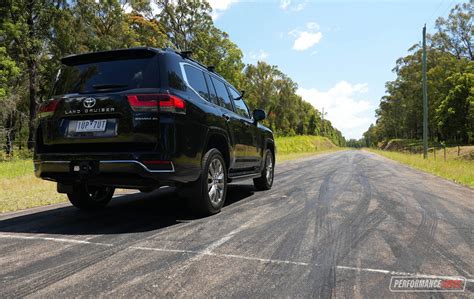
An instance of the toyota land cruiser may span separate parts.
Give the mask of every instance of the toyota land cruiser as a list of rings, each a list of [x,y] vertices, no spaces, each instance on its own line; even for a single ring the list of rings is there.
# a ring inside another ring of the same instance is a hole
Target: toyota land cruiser
[[[143,47],[68,56],[61,60],[63,66],[59,72],[54,87],[52,99],[39,108],[34,161],[36,177],[57,182],[57,192],[66,193],[72,205],[82,209],[93,209],[104,207],[112,198],[115,188],[126,188],[150,191],[163,186],[175,186],[181,194],[187,196],[194,209],[202,214],[213,214],[220,211],[225,201],[228,183],[240,179],[253,179],[256,190],[269,190],[273,182],[276,149],[272,132],[260,123],[266,116],[264,111],[258,109],[250,113],[241,93],[213,70],[191,59],[188,52],[176,52],[172,50]]]

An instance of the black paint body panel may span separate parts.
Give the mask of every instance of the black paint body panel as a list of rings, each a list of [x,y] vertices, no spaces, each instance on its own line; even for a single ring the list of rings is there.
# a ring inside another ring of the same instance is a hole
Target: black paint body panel
[[[255,123],[250,119],[245,119],[235,113],[202,98],[188,85],[183,77],[180,64],[189,64],[207,73],[209,72],[199,64],[172,51],[149,48],[139,48],[150,56],[156,55],[155,62],[159,64],[159,73],[155,88],[136,89],[80,94],[65,94],[52,96],[60,102],[53,115],[39,119],[35,151],[35,175],[41,178],[67,184],[83,180],[93,183],[120,187],[133,188],[153,187],[191,182],[199,178],[201,171],[201,160],[211,139],[218,136],[227,142],[229,160],[228,165],[230,177],[245,173],[260,173],[263,161],[262,156],[267,147],[275,148],[272,131],[260,124]],[[127,100],[127,94],[156,94],[169,93],[186,101],[185,114],[161,112],[138,112],[132,110]],[[74,133],[75,120],[108,119],[106,131],[101,133]],[[148,160],[162,160],[171,162],[173,168],[160,171],[153,171],[141,163]],[[91,163],[93,169],[88,173],[79,174],[73,171],[73,166],[79,163]],[[97,102],[92,109],[87,110],[84,106],[84,98],[94,98]],[[230,122],[224,118],[223,114],[230,116]],[[113,56],[113,50],[104,56]],[[99,59],[100,53],[93,59]]]

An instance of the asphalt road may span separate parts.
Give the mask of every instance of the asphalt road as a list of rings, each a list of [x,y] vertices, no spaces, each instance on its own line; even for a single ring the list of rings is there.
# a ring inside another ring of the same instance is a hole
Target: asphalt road
[[[447,181],[409,168],[373,154],[361,151],[344,151],[277,165],[274,188],[266,192],[255,192],[251,181],[230,186],[228,201],[221,214],[197,220],[183,210],[183,205],[168,188],[151,194],[135,194],[117,197],[106,210],[92,213],[84,213],[64,204],[0,215],[0,297],[75,297],[116,296],[195,297],[201,298],[216,297],[365,297],[378,298],[401,295],[389,292],[390,277],[398,274],[446,276],[465,276],[468,280],[465,293],[432,293],[427,295],[441,298],[453,295],[472,298],[474,291],[473,265],[474,190]]]

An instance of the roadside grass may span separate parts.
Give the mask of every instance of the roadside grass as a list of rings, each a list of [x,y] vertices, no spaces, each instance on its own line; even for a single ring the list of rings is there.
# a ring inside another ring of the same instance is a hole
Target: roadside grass
[[[443,150],[436,151],[436,159],[435,161],[433,152],[431,152],[427,160],[423,159],[423,154],[413,154],[401,152],[387,151],[372,149],[364,149],[366,150],[383,156],[410,166],[417,169],[425,171],[450,180],[460,184],[474,188],[474,161],[472,160],[458,159],[457,152],[457,148],[448,148],[446,152],[446,161],[444,161]]]
[[[334,149],[338,147],[325,137],[319,136],[302,135],[300,136],[278,137],[275,138],[277,149],[277,154],[285,155],[286,154],[315,152],[323,150]]]
[[[19,210],[38,206],[42,206],[67,201],[67,195],[56,193],[56,183],[47,181],[36,178],[33,173],[33,163],[31,159],[24,159],[16,158],[10,161],[0,162],[0,213]],[[290,137],[277,137],[275,141],[277,148],[277,162],[292,160],[335,151],[342,150],[325,137],[317,136],[294,136]]]
[[[63,194],[56,193],[56,184],[52,182],[41,180],[31,175],[25,175],[12,179],[0,179],[0,213],[5,212],[14,211],[38,206],[42,206],[66,201],[67,197]]]
[[[319,136],[301,135],[303,136],[277,137],[275,139],[277,150],[277,157],[276,155],[277,162],[281,162],[291,160],[303,158],[320,154],[325,153],[332,152],[344,149],[336,146],[330,140],[325,137]]]
[[[8,179],[20,177],[25,175],[32,174],[33,170],[33,163],[31,160],[15,159],[11,161],[0,162],[0,179]]]
[[[47,205],[66,201],[66,195],[56,193],[56,184],[52,182],[41,180],[35,177],[33,173],[33,162],[29,160],[16,159],[8,162],[0,162],[0,213],[10,211],[14,211],[39,206]]]

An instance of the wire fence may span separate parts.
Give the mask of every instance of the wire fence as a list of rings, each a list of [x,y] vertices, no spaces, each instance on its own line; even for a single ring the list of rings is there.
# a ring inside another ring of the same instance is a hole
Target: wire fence
[[[450,143],[452,144],[444,143],[431,143],[427,150],[428,150],[428,155],[432,155],[435,161],[437,158],[437,151],[438,153],[438,159],[440,154],[442,154],[441,158],[443,158],[445,162],[447,159],[447,148],[453,148],[451,147],[457,148],[457,157],[461,156],[462,149],[460,145],[458,144]],[[423,145],[424,144],[421,143],[417,144],[411,144],[404,148],[404,151],[407,151],[411,153],[417,153],[415,154],[423,153]]]

